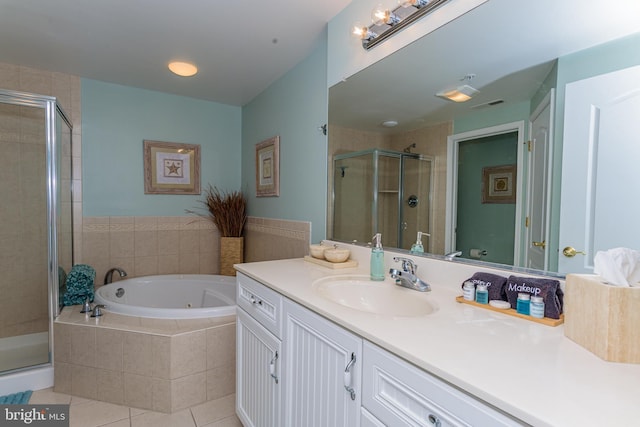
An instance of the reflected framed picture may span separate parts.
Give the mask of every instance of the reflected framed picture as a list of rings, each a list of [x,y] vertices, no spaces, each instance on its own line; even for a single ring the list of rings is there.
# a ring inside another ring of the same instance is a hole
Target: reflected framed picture
[[[256,197],[266,197],[279,196],[279,136],[275,136],[266,140],[256,144]]]
[[[144,171],[144,194],[183,194],[187,195],[200,194],[200,145],[144,140],[143,145]]]
[[[516,188],[515,184],[516,174],[516,165],[501,165],[503,166],[484,167],[482,174],[482,203],[493,203],[514,204],[516,200]]]

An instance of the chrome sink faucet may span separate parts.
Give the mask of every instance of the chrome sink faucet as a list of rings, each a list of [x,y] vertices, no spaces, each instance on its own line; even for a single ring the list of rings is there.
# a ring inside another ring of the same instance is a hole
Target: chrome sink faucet
[[[423,292],[431,291],[431,286],[416,276],[417,266],[411,259],[402,257],[395,257],[392,259],[396,262],[401,262],[402,267],[402,271],[392,268],[389,271],[391,278],[396,280],[396,285]]]
[[[462,256],[462,251],[454,251],[445,255],[445,260],[452,261],[455,257],[459,257]]]

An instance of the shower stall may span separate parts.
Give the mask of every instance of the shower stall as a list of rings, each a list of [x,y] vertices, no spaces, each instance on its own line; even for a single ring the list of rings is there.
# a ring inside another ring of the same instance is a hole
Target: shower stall
[[[333,181],[333,239],[345,241],[370,242],[373,235],[378,232],[382,233],[383,246],[387,246],[409,249],[415,241],[417,232],[430,233],[432,229],[431,197],[433,182],[433,158],[418,154],[378,149],[370,149],[361,151],[334,156]],[[423,237],[424,251],[431,251],[431,239]]]
[[[0,302],[0,394],[34,388],[50,386],[53,382],[53,321],[59,310],[59,284],[64,284],[64,280],[73,263],[72,247],[71,142],[72,126],[54,97],[4,90],[0,90],[0,150],[4,154],[0,171],[0,288],[2,295]]]

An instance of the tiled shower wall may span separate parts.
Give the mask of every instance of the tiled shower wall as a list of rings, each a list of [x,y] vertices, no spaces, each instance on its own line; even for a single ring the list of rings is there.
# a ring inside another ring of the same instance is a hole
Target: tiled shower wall
[[[0,208],[0,238],[4,242],[0,251],[0,268],[3,272],[0,288],[3,297],[0,301],[0,337],[12,336],[40,332],[48,330],[47,300],[46,245],[39,244],[29,248],[28,243],[35,232],[40,233],[39,241],[46,240],[46,230],[7,221],[11,213]],[[73,125],[73,152],[68,145],[62,147],[64,156],[73,156],[74,169],[72,175],[74,192],[80,193],[80,156],[81,134],[80,78],[74,76],[3,63],[0,63],[0,88],[42,95],[55,96]],[[36,127],[20,125],[20,121],[10,121],[9,128],[0,129],[0,150],[11,161],[6,165],[22,169],[23,162],[35,161],[44,165],[44,113],[32,118],[27,123],[42,123]],[[35,198],[29,194],[44,194],[44,175],[37,177],[31,175],[21,178],[19,183],[10,184],[20,174],[19,170],[11,171],[5,166],[2,171],[11,175],[2,177],[4,209],[20,207],[23,211],[20,215],[21,220],[36,212],[43,212],[42,197]],[[79,199],[74,202],[73,212],[81,223],[81,208]],[[23,114],[32,115],[35,110],[22,108]],[[33,268],[34,263],[44,265],[43,269]],[[37,186],[31,191],[29,185]],[[18,156],[21,162],[14,162]],[[21,154],[11,155],[14,151]],[[29,151],[23,151],[28,145]],[[13,122],[17,127],[11,128]],[[70,179],[68,175],[62,179]]]

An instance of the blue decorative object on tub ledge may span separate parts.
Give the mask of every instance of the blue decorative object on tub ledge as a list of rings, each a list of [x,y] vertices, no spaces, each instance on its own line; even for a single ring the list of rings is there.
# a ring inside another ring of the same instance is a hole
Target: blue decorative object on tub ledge
[[[27,404],[29,401],[32,394],[32,390],[27,390],[27,391],[11,394],[3,396],[0,396],[0,404],[4,405]]]
[[[88,296],[91,302],[94,298],[94,281],[96,274],[95,270],[91,266],[84,264],[76,264],[71,269],[67,277],[66,284],[66,291],[63,298],[63,305],[67,306],[72,305],[82,304]]]

